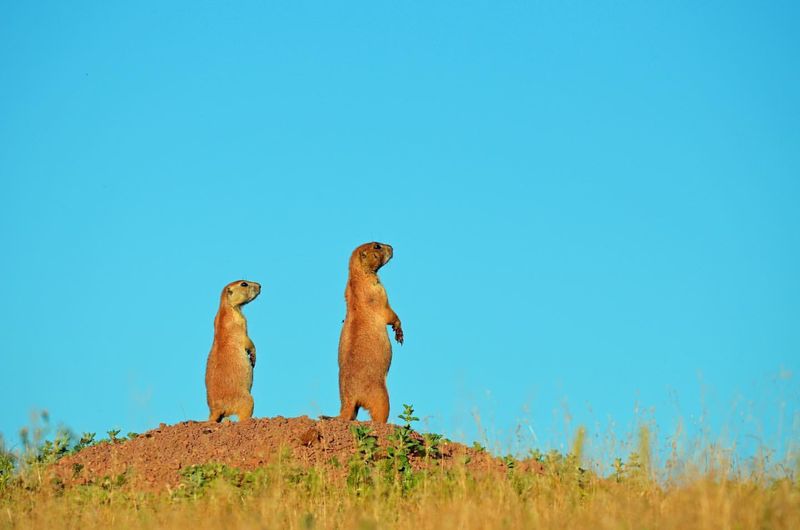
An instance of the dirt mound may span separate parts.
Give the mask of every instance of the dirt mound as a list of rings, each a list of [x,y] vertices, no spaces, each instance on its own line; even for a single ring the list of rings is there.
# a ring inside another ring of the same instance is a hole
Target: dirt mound
[[[346,462],[357,452],[356,441],[350,427],[354,424],[367,425],[376,437],[379,449],[388,447],[388,437],[396,427],[392,425],[345,421],[338,419],[313,420],[307,417],[285,418],[279,416],[274,418],[262,418],[243,423],[226,422],[219,424],[189,421],[170,426],[164,424],[133,439],[117,443],[101,443],[64,458],[53,466],[53,473],[66,485],[85,484],[126,473],[127,483],[139,489],[158,490],[179,485],[181,469],[194,465],[218,463],[249,471],[269,464],[277,458],[281,451],[290,453],[292,461],[303,466],[326,468],[333,472],[345,473]],[[504,463],[486,452],[443,440],[439,445],[441,455],[433,460],[415,456],[410,459],[416,469],[429,465],[448,467],[457,462],[465,462],[469,470],[504,470]],[[525,470],[537,470],[534,462],[523,462],[521,468]],[[422,442],[422,435],[411,433],[416,438]]]

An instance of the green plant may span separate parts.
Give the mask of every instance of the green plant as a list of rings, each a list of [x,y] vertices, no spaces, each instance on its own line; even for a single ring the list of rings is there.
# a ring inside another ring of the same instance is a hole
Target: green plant
[[[615,458],[612,464],[613,470],[612,477],[617,483],[622,482],[625,476],[625,465],[621,458]]]
[[[425,447],[415,435],[410,423],[419,419],[414,416],[414,410],[412,405],[404,404],[404,411],[398,417],[406,423],[395,428],[389,436],[389,445],[386,450],[387,456],[385,463],[385,474],[390,481],[401,488],[404,492],[409,490],[416,482],[410,458],[425,453]]]
[[[361,459],[365,462],[370,462],[374,460],[378,447],[377,438],[372,432],[371,428],[365,425],[352,425],[350,429],[355,438],[356,444],[356,449]]]
[[[109,440],[112,444],[121,441],[121,440],[117,438],[121,431],[120,429],[116,429],[107,431],[109,438]]]
[[[52,440],[48,438],[52,430],[48,411],[32,412],[30,425],[21,429],[19,434],[22,445],[22,449],[19,459],[26,467],[41,464],[47,465],[70,453],[70,448],[73,435],[69,430],[63,427],[58,427]]]
[[[76,453],[87,447],[89,447],[96,444],[95,438],[96,434],[94,433],[84,432],[78,442],[74,445],[72,449],[72,453]]]
[[[26,463],[31,464],[51,464],[64,456],[70,454],[71,434],[65,430],[60,430],[53,440],[43,440],[39,445],[29,447],[27,453]]]
[[[350,430],[354,437],[356,444],[356,454],[351,457],[348,466],[347,484],[356,491],[362,493],[372,485],[372,479],[371,472],[378,448],[377,439],[368,426],[364,425],[351,425]]]
[[[434,459],[442,457],[440,444],[443,440],[443,435],[432,433],[423,433],[424,451],[425,458]]]
[[[397,417],[405,422],[406,426],[410,427],[410,424],[415,421],[419,421],[419,418],[414,416],[414,409],[412,405],[407,404],[403,404],[404,411]]]
[[[203,496],[212,483],[219,479],[224,479],[233,483],[240,482],[242,473],[238,470],[219,463],[208,463],[210,464],[195,465],[187,466],[180,471],[181,482],[179,487],[175,493],[175,498],[186,498],[197,499]]]
[[[544,463],[545,459],[545,454],[543,453],[538,449],[533,449],[529,450],[529,457],[533,460],[540,463]]]
[[[16,464],[16,459],[15,455],[5,449],[5,446],[2,438],[0,436],[0,491],[4,490],[8,485],[12,483],[14,476]]]

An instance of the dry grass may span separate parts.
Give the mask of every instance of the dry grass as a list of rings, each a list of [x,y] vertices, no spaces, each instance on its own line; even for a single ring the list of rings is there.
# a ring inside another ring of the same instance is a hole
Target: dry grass
[[[32,466],[0,491],[0,528],[72,528],[86,530],[105,528],[183,528],[197,530],[222,528],[286,528],[291,529],[334,528],[458,529],[467,528],[615,529],[630,528],[665,529],[800,529],[800,486],[795,478],[796,466],[767,466],[762,462],[750,466],[732,465],[721,452],[711,451],[699,458],[652,468],[648,458],[630,454],[627,464],[604,476],[578,467],[581,442],[576,442],[571,455],[542,457],[547,469],[543,475],[515,471],[512,460],[506,473],[469,474],[462,468],[416,473],[410,481],[400,482],[378,461],[367,465],[370,479],[357,483],[328,476],[317,470],[300,468],[287,459],[255,473],[211,473],[202,468],[178,490],[157,495],[132,491],[112,477],[108,482],[65,490],[50,482],[39,466]],[[648,443],[648,437],[640,435],[640,445]],[[596,469],[615,467],[596,465]]]

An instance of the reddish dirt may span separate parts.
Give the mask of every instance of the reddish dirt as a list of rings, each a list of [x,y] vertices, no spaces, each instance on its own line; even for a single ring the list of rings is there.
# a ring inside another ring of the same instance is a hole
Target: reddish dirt
[[[335,473],[344,473],[348,460],[356,451],[355,439],[349,428],[354,423],[337,419],[313,420],[307,417],[285,418],[279,417],[255,419],[244,423],[226,422],[219,424],[189,421],[170,426],[164,424],[131,440],[117,443],[103,443],[86,448],[76,454],[63,458],[53,466],[53,473],[67,485],[85,484],[127,472],[127,483],[138,489],[159,490],[174,487],[180,483],[180,470],[188,466],[210,463],[219,463],[244,470],[250,470],[270,464],[281,451],[290,451],[294,463],[304,466],[326,468]],[[441,442],[441,458],[427,464],[447,467],[466,459],[458,457],[469,456],[467,468],[472,471],[505,470],[501,460],[481,451],[451,442]],[[387,438],[395,426],[365,422],[378,438],[379,448],[387,447]],[[519,463],[517,468],[526,471],[537,471],[540,467],[534,462]],[[412,458],[412,466],[419,468],[426,466],[423,458]],[[333,458],[344,466],[337,467],[331,463]]]

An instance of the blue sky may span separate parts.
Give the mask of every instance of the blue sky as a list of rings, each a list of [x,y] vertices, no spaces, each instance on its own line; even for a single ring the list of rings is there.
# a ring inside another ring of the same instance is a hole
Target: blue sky
[[[245,310],[259,354],[253,391],[256,416],[336,414],[338,407],[336,354],[349,252],[360,243],[377,239],[395,246],[395,258],[381,273],[392,304],[403,321],[407,343],[397,348],[389,378],[393,417],[412,402],[429,428],[468,440],[482,438],[474,413],[489,439],[503,446],[561,447],[580,423],[598,440],[612,432],[622,438],[639,421],[652,421],[664,437],[682,424],[748,448],[757,442],[781,447],[800,431],[800,44],[795,27],[800,11],[793,2],[673,2],[666,6],[640,2],[377,2],[332,5],[328,2],[7,3],[0,7],[0,174],[4,199],[0,215],[4,303],[0,309],[3,368],[1,432],[12,446],[30,411],[43,408],[74,431],[143,430],[165,423],[206,418],[203,374],[219,292],[224,284],[242,277],[263,283],[262,296]]]

